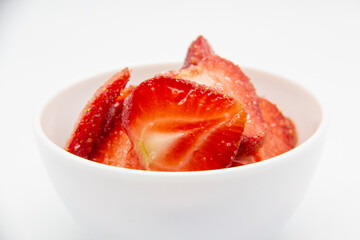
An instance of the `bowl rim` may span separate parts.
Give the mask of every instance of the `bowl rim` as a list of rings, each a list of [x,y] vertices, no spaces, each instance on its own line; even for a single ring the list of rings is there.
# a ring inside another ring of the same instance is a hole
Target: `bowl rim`
[[[44,111],[51,102],[59,95],[73,87],[81,84],[87,81],[91,78],[96,78],[108,74],[110,75],[120,70],[118,69],[106,70],[95,74],[84,77],[77,81],[68,83],[65,86],[46,95],[38,106],[35,112],[35,116],[33,120],[33,131],[38,141],[41,141],[44,145],[63,157],[65,161],[73,161],[86,167],[97,168],[101,171],[106,171],[147,176],[174,177],[204,176],[216,174],[228,174],[231,172],[239,172],[251,170],[268,166],[284,160],[289,157],[296,154],[303,149],[308,147],[321,136],[325,133],[328,123],[328,111],[323,101],[310,90],[300,84],[280,75],[252,67],[245,66],[241,66],[241,68],[273,76],[289,82],[298,88],[308,93],[317,103],[321,111],[321,115],[320,122],[314,133],[303,142],[291,150],[282,154],[266,160],[254,163],[236,167],[209,170],[172,172],[166,171],[152,171],[132,169],[112,166],[96,162],[77,156],[68,152],[56,144],[47,137],[41,125],[41,121]],[[129,66],[130,71],[135,68],[156,67],[175,67],[180,65],[182,63],[176,62],[170,62],[166,63],[144,64]]]

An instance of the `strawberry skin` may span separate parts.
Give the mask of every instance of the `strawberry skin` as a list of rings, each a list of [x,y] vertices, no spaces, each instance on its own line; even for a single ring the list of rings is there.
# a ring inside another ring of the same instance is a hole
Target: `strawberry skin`
[[[260,105],[263,115],[264,119],[268,126],[268,133],[265,139],[264,146],[257,152],[256,156],[262,160],[274,157],[281,154],[286,152],[292,149],[296,146],[297,142],[297,134],[295,126],[291,120],[285,117],[275,104],[273,104],[269,101],[261,97],[260,101]]]
[[[263,98],[260,98],[260,106],[263,116],[268,127],[268,131],[263,145],[260,150],[251,156],[239,157],[238,156],[236,160],[233,165],[236,166],[243,165],[264,160],[277,156],[286,152],[292,149],[296,146],[297,142],[297,134],[295,126],[290,119],[285,117],[277,107],[269,101]]]
[[[93,97],[88,103],[81,113],[75,126],[73,131],[64,148],[69,152],[74,154],[80,157],[87,158],[94,148],[102,141],[113,126],[115,116],[121,113],[122,107],[121,93],[130,78],[129,70],[126,68],[111,77],[107,82],[97,90]]]
[[[211,55],[215,54],[212,48],[208,42],[203,36],[199,36],[196,40],[192,42],[192,43],[188,49],[187,55],[184,63],[183,68],[186,68],[192,65],[196,65],[200,63],[201,60]]]
[[[140,165],[137,157],[135,152],[133,151],[132,144],[127,135],[124,131],[122,126],[121,117],[122,108],[124,100],[132,91],[135,87],[131,85],[125,88],[117,98],[117,102],[119,105],[117,112],[114,118],[114,125],[103,140],[96,145],[91,152],[88,157],[88,159],[97,162],[113,166],[134,169],[143,169]]]
[[[138,160],[136,153],[133,151],[132,144],[127,135],[124,131],[122,126],[121,121],[116,121],[114,126],[107,136],[105,137],[103,141],[98,144],[89,155],[89,160],[113,166],[134,169],[143,169]]]
[[[245,109],[248,114],[248,117],[238,154],[242,156],[250,155],[258,150],[262,146],[266,132],[266,125],[260,110],[259,104],[259,100],[254,87],[247,76],[242,71],[239,67],[231,62],[216,55],[211,55],[199,62],[198,64],[179,71],[170,71],[167,75],[189,80],[194,81],[198,83],[217,88],[221,92],[237,99],[244,104]]]
[[[193,171],[225,168],[231,165],[236,155],[246,120],[246,113],[242,104],[237,100],[219,93],[212,89],[189,81],[163,76],[159,76],[142,82],[125,100],[122,120],[123,126],[131,141],[141,164],[146,170],[167,171]]]

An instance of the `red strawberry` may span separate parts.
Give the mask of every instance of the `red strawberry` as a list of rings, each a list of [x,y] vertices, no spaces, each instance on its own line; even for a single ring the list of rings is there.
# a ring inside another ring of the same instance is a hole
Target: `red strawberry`
[[[189,81],[159,76],[141,83],[125,100],[122,121],[125,130],[134,146],[135,151],[143,167],[148,170],[169,171],[192,171],[224,168],[230,166],[236,155],[246,120],[246,115],[243,105],[238,101],[232,98],[216,92],[212,89]]]
[[[98,144],[90,154],[89,159],[97,162],[113,166],[135,169],[143,169],[140,165],[136,154],[133,150],[132,145],[127,135],[123,130],[121,125],[121,121],[116,121],[115,125],[104,140]]]
[[[188,49],[187,55],[184,63],[183,68],[186,68],[192,65],[196,65],[203,59],[211,55],[215,54],[213,50],[206,39],[202,36],[199,36],[196,40],[192,42],[192,43]]]
[[[239,166],[247,165],[250,164],[261,161],[262,160],[260,160],[256,158],[256,152],[255,154],[247,156],[240,156],[242,157],[237,156],[235,160],[232,164],[232,167]]]
[[[124,89],[118,97],[117,102],[119,103],[118,112],[114,119],[114,125],[109,132],[105,138],[95,146],[89,155],[88,159],[101,163],[113,166],[135,169],[142,169],[137,158],[136,154],[133,150],[132,145],[127,135],[122,128],[121,117],[122,108],[124,99],[130,94],[135,87],[130,85]]]
[[[243,136],[239,150],[239,155],[249,155],[257,151],[262,146],[266,132],[266,126],[263,119],[258,103],[259,100],[254,87],[247,76],[242,71],[240,68],[231,62],[215,55],[211,55],[201,61],[198,65],[189,67],[178,71],[172,71],[167,74],[178,78],[191,80],[204,85],[215,87],[221,92],[239,100],[244,104],[245,109],[248,114],[248,117]]]
[[[271,158],[284,153],[292,149],[296,146],[297,142],[297,135],[295,126],[291,120],[285,117],[277,107],[269,101],[263,98],[260,98],[260,106],[263,116],[268,127],[268,131],[263,145],[258,152],[251,156],[242,157],[238,157],[236,161],[233,165],[237,166],[260,161]]]
[[[103,140],[114,124],[114,117],[120,113],[122,109],[122,105],[117,101],[121,100],[121,92],[129,80],[130,75],[129,70],[126,68],[112,76],[102,87],[100,87],[81,113],[72,133],[64,148],[71,153],[84,158],[88,158],[89,155],[98,144]]]

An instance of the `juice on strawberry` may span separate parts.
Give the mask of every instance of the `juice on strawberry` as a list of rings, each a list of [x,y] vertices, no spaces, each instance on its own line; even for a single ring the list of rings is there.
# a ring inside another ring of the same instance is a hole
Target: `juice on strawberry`
[[[97,162],[114,166],[142,170],[165,171],[194,171],[218,169],[244,165],[264,160],[291,150],[297,143],[296,129],[291,120],[285,117],[273,103],[257,96],[255,88],[249,79],[236,64],[216,55],[206,39],[200,36],[190,45],[182,68],[158,75],[143,82],[138,86],[126,86],[131,74],[127,68],[116,74],[100,87],[81,113],[72,133],[65,147],[67,151],[81,157]]]

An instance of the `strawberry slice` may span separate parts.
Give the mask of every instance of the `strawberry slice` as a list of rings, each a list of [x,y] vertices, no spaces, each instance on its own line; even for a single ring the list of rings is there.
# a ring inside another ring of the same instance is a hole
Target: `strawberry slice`
[[[168,171],[193,171],[225,168],[230,166],[236,155],[246,120],[246,113],[242,104],[235,99],[216,92],[212,89],[189,81],[163,76],[159,76],[142,82],[125,100],[122,120],[124,128],[134,146],[134,150],[138,157],[141,165],[147,170]]]
[[[89,159],[93,161],[113,166],[134,169],[143,169],[139,162],[136,154],[132,147],[132,144],[126,133],[124,131],[122,126],[121,121],[116,121],[115,125],[104,140],[97,145],[94,149],[89,155]]]
[[[196,40],[192,42],[192,43],[188,49],[187,55],[184,63],[183,68],[186,68],[192,65],[197,65],[203,59],[211,55],[215,54],[212,48],[208,42],[203,36],[199,36]]]
[[[165,75],[194,81],[198,83],[217,88],[221,92],[239,100],[244,104],[245,109],[248,114],[248,117],[240,147],[239,148],[239,155],[243,156],[250,155],[258,150],[262,146],[266,132],[266,125],[264,121],[259,107],[258,98],[254,87],[247,76],[242,71],[239,67],[231,62],[216,55],[211,55],[204,59],[195,66],[191,66],[185,69],[181,69],[180,71],[171,71]]]
[[[261,160],[256,157],[256,153],[252,154],[254,155],[244,156],[240,156],[242,157],[237,156],[232,164],[232,167],[241,166],[250,164],[261,161]]]
[[[296,146],[297,142],[297,135],[295,126],[290,119],[285,117],[282,113],[277,107],[269,101],[261,97],[260,102],[260,107],[262,111],[264,119],[268,126],[268,133],[265,139],[264,146],[256,153],[256,157],[260,160],[271,158],[286,152],[292,149]]]
[[[263,145],[260,150],[251,156],[237,157],[236,161],[234,162],[233,166],[238,166],[260,161],[274,157],[284,153],[292,149],[296,146],[297,142],[297,135],[295,126],[290,119],[285,117],[277,107],[269,101],[263,98],[260,98],[260,106],[263,116],[268,127],[268,131]]]
[[[129,70],[126,68],[112,76],[103,86],[102,86],[97,90],[93,97],[88,103],[80,115],[72,133],[65,146],[65,149],[69,152],[84,158],[88,158],[89,155],[93,150],[106,136],[114,124],[114,119],[122,110],[122,100],[121,93],[128,81],[130,76]]]
[[[109,132],[105,138],[95,146],[89,155],[87,159],[97,162],[113,166],[134,169],[143,169],[140,165],[137,157],[135,152],[133,151],[132,144],[127,135],[124,131],[122,126],[121,117],[122,108],[124,99],[130,94],[135,87],[131,85],[125,88],[117,98],[117,102],[119,105],[117,112],[114,118],[114,125]]]

